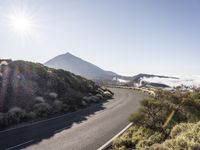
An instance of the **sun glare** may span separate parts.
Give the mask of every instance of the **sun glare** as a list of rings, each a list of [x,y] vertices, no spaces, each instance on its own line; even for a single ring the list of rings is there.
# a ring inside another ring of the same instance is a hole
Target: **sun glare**
[[[13,31],[19,36],[23,39],[26,38],[34,37],[38,37],[37,28],[38,30],[38,23],[36,22],[36,18],[35,13],[32,13],[27,10],[29,9],[20,9],[16,7],[16,8],[7,15],[9,28]]]
[[[32,27],[31,19],[27,16],[18,14],[19,15],[15,15],[10,17],[11,21],[11,25],[13,28],[14,29],[18,31],[18,32],[25,33],[30,32]]]

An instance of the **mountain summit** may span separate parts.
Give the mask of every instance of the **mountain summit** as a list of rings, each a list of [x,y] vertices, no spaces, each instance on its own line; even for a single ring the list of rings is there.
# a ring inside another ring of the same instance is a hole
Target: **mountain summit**
[[[82,76],[88,79],[97,80],[111,80],[113,77],[117,75],[118,74],[108,71],[106,71],[100,68],[95,65],[84,60],[75,56],[68,52],[68,53],[57,56],[46,62],[45,65],[56,69],[61,69],[69,71],[77,75],[78,75]]]

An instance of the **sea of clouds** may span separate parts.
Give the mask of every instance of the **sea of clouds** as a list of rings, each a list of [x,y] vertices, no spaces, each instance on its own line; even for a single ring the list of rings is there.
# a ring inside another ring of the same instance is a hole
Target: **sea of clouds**
[[[165,84],[171,87],[181,86],[182,85],[190,87],[200,87],[200,75],[194,75],[190,76],[179,76],[178,79],[170,78],[164,78],[154,77],[148,78],[146,77],[142,78],[142,81],[157,83]]]

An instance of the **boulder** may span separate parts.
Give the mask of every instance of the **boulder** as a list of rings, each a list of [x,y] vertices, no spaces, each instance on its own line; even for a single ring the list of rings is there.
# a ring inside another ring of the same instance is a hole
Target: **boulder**
[[[113,96],[113,94],[112,93],[108,91],[104,91],[103,95],[104,95],[105,98],[112,98]]]
[[[96,94],[96,98],[97,96],[100,100],[104,99],[103,95],[101,94]]]
[[[100,97],[96,96],[85,96],[84,98],[83,96],[83,101],[84,99],[87,103],[94,102],[96,103],[97,102],[100,100]]]

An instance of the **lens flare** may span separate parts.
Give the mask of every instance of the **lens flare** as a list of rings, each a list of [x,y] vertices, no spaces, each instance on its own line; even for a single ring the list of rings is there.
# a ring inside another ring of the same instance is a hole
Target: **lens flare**
[[[10,11],[6,16],[8,25],[10,29],[18,35],[23,38],[38,37],[38,25],[37,14],[36,12],[31,10],[24,6],[24,7],[15,6],[15,4],[10,10]]]
[[[32,27],[32,22],[30,18],[29,17],[22,14],[16,14],[18,15],[14,15],[10,17],[11,25],[14,29],[18,31],[23,33],[30,32]]]

